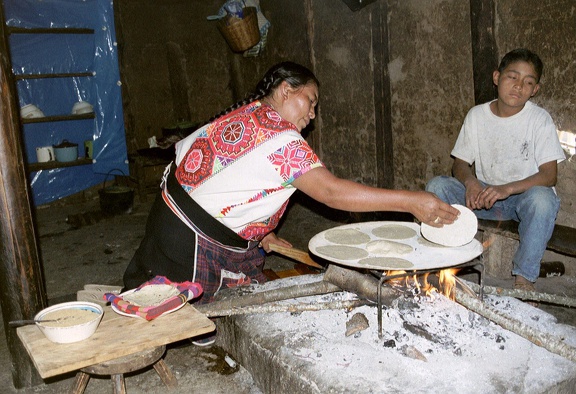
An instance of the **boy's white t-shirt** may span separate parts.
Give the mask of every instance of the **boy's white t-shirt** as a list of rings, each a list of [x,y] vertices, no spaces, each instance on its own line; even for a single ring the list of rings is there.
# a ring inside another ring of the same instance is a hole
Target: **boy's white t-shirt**
[[[565,154],[560,144],[556,129],[552,119],[548,112],[532,102],[528,101],[520,112],[510,117],[499,117],[493,114],[488,103],[475,106],[468,112],[451,155],[470,164],[475,164],[476,175],[479,180],[490,185],[500,185],[524,179],[539,172],[538,167],[546,162],[555,161],[560,162],[565,159]]]

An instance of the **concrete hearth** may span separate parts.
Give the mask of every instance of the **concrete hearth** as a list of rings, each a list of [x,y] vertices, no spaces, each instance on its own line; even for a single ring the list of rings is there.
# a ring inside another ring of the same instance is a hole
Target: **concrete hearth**
[[[456,303],[440,295],[433,298],[422,297],[418,300],[401,297],[383,313],[383,338],[379,339],[376,307],[362,306],[351,311],[327,310],[293,313],[284,312],[227,317],[218,320],[218,344],[249,371],[257,384],[264,392],[323,393],[423,392],[496,393],[511,392],[534,393],[569,393],[576,384],[576,363],[552,353],[509,331]],[[493,307],[539,330],[564,339],[571,346],[576,346],[576,327],[557,323],[552,315],[512,298],[486,297]],[[356,313],[363,313],[369,321],[368,329],[346,337],[346,322]],[[269,289],[320,280],[322,274],[284,279],[267,283],[262,289]],[[306,297],[293,302],[319,303],[341,298],[354,298],[353,294],[344,292],[320,296]]]

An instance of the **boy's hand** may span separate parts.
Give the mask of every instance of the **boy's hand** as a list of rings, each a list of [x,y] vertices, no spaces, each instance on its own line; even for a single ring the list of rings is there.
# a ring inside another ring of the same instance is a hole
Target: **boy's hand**
[[[477,209],[481,209],[484,207],[480,203],[479,199],[484,189],[481,183],[476,180],[473,182],[468,182],[466,185],[466,205],[468,208],[473,210]]]
[[[488,209],[492,208],[492,207],[496,201],[505,199],[509,197],[510,195],[505,184],[500,186],[488,186],[483,189],[478,195],[476,201],[476,205],[481,208]]]

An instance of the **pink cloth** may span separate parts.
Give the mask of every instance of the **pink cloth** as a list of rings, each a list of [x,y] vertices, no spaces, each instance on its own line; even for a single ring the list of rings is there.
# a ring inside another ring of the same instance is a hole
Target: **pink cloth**
[[[174,296],[159,305],[153,306],[139,306],[124,300],[121,295],[110,293],[105,293],[103,297],[106,301],[110,302],[115,308],[124,313],[139,316],[149,321],[158,317],[163,313],[177,308],[181,305],[199,296],[203,291],[202,287],[199,283],[191,282],[179,282],[181,283],[172,282],[164,276],[156,276],[155,278],[139,286],[135,291],[149,285],[166,284],[175,286],[181,293]]]

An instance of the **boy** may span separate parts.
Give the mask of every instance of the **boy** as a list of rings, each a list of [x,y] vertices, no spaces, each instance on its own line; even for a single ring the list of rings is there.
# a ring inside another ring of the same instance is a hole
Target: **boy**
[[[540,263],[553,230],[560,203],[554,188],[557,178],[557,164],[565,159],[552,118],[546,111],[529,101],[540,89],[539,83],[543,68],[542,62],[536,54],[526,49],[515,49],[505,55],[497,70],[493,72],[493,81],[498,91],[498,98],[490,102],[475,106],[468,112],[451,155],[455,158],[452,169],[453,177],[442,176],[433,178],[426,186],[426,190],[434,193],[447,203],[466,205],[481,219],[494,220],[514,220],[519,222],[520,244],[514,256],[512,273],[515,277],[514,288],[529,291],[535,291],[534,285],[539,275]],[[475,172],[471,171],[474,164]]]

